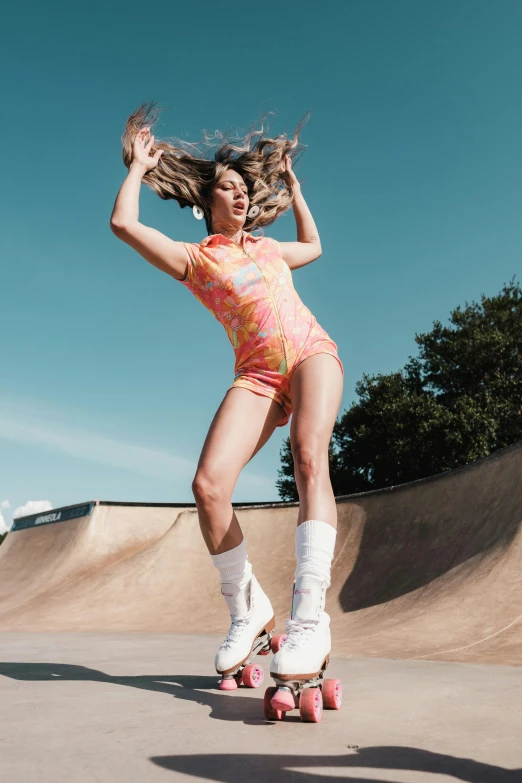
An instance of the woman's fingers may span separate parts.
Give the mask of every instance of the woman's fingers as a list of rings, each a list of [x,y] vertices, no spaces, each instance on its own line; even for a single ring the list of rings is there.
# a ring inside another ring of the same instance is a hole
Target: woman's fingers
[[[148,128],[141,128],[137,133],[135,138],[135,142],[134,146],[143,149],[143,142],[145,137],[149,130]]]
[[[143,128],[138,131],[137,136],[139,138],[142,140],[147,134],[148,133],[148,129],[147,128]]]
[[[289,155],[285,155],[282,168],[284,172],[290,172],[292,169],[292,161]]]
[[[148,141],[145,141],[146,137],[150,132],[150,127],[144,127],[137,132],[134,143],[133,159],[138,160],[146,166],[148,170],[154,168],[157,164],[164,150],[155,150],[153,155],[149,154],[153,146],[155,138],[153,134],[149,137]]]

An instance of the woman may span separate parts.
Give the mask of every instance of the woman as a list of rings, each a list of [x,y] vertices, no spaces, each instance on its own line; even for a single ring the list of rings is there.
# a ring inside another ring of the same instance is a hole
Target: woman
[[[154,141],[147,118],[153,103],[129,116],[123,138],[123,161],[130,171],[118,194],[111,219],[111,230],[152,264],[185,285],[224,326],[235,352],[235,376],[212,422],[204,444],[192,486],[204,539],[221,580],[221,590],[231,614],[231,627],[215,658],[216,670],[222,675],[221,688],[238,687],[233,676],[275,624],[271,603],[252,573],[241,529],[230,502],[239,473],[268,440],[276,428],[286,425],[292,413],[290,437],[300,504],[295,541],[297,563],[291,617],[287,622],[287,637],[271,662],[271,674],[277,678],[310,676],[321,670],[331,650],[329,617],[324,610],[336,535],[336,506],[329,474],[328,448],[342,397],[344,371],[336,346],[302,302],[293,285],[291,271],[312,262],[322,254],[319,235],[292,168],[292,160],[301,149],[298,139],[302,121],[291,140],[284,135],[269,139],[262,130],[252,130],[236,145],[221,136],[213,161],[204,157],[211,140],[207,135],[201,145]],[[208,236],[199,243],[178,242],[139,222],[139,193],[142,179],[163,199],[173,198],[183,207],[192,206],[195,217],[206,220]],[[270,224],[292,205],[298,234],[296,242],[281,242],[250,231]]]

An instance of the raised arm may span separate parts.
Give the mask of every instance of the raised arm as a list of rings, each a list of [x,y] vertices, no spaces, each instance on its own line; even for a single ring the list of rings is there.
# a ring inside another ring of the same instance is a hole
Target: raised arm
[[[129,172],[118,193],[110,221],[111,230],[120,239],[132,247],[151,264],[180,281],[187,275],[187,254],[183,243],[174,241],[159,231],[139,222],[139,196],[142,179],[145,173],[157,165],[163,150],[159,150],[151,157],[150,152],[154,139],[153,135],[145,145],[143,145],[150,129],[144,128],[137,133],[133,149],[133,156]]]
[[[291,159],[288,155],[285,160],[286,169],[290,174],[293,184],[293,191],[294,195],[293,208],[297,232],[297,242],[281,242],[280,245],[283,258],[291,269],[296,269],[313,261],[321,255],[321,245],[317,228],[311,213],[301,191],[300,184],[291,168]]]

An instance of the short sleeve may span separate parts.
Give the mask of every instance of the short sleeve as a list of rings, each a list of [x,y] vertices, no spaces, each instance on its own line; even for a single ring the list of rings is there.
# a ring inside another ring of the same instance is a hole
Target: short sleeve
[[[199,255],[199,243],[188,243],[182,242],[186,252],[187,258],[187,272],[185,278],[181,279],[175,278],[179,282],[190,287],[192,284]]]
[[[270,238],[272,243],[273,244],[278,255],[278,256],[282,258],[282,252],[280,244],[276,239],[272,238]]]

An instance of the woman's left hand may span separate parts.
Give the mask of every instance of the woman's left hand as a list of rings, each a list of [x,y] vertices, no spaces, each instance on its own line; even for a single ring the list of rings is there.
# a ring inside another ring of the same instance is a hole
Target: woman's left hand
[[[292,160],[290,156],[286,155],[283,162],[283,172],[287,173],[288,177],[291,181],[292,189],[295,191],[300,189],[300,184],[292,168]]]

